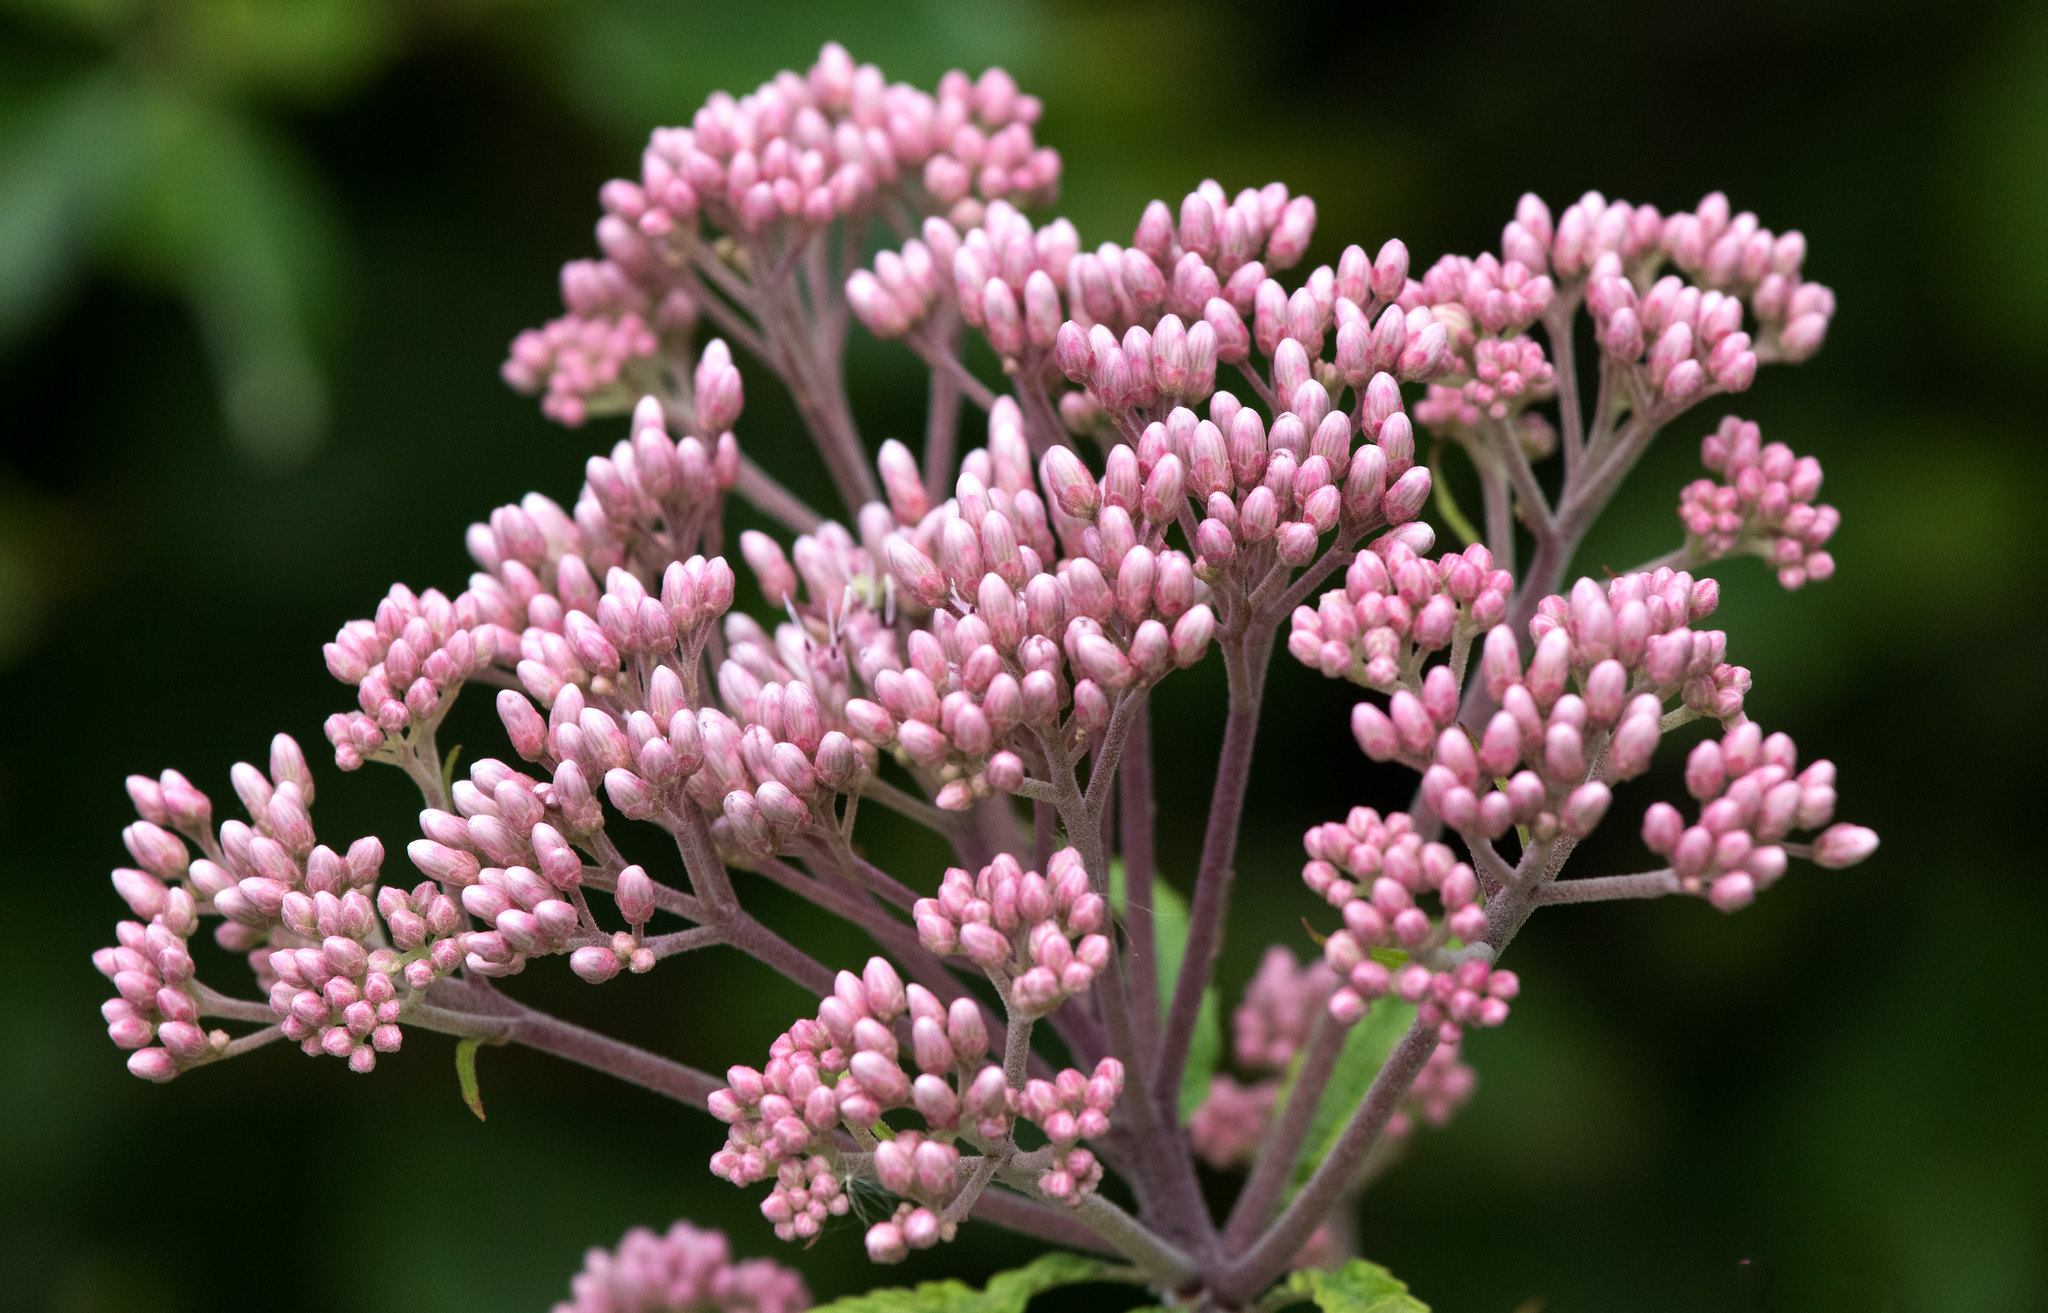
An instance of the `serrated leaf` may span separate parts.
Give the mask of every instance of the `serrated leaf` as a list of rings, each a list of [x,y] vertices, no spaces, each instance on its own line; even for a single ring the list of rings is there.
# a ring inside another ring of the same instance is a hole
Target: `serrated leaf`
[[[464,1038],[456,1045],[455,1060],[461,1097],[467,1106],[480,1121],[485,1120],[476,1067],[477,1052],[482,1041],[476,1038]]]
[[[1428,1306],[1410,1294],[1405,1283],[1377,1264],[1358,1258],[1333,1271],[1311,1269],[1294,1272],[1286,1287],[1291,1293],[1310,1299],[1325,1313],[1429,1313]]]
[[[882,1288],[847,1297],[813,1309],[813,1313],[1023,1313],[1033,1297],[1056,1288],[1111,1279],[1112,1264],[1103,1259],[1062,1251],[1049,1253],[1020,1268],[997,1274],[980,1290],[957,1280],[926,1282],[913,1287]]]
[[[1206,1098],[1212,1077],[1223,1057],[1224,1039],[1219,992],[1212,981],[1202,996],[1177,1097],[1179,1115],[1184,1122]],[[1162,1021],[1170,1009],[1172,994],[1184,959],[1189,928],[1189,909],[1183,898],[1170,886],[1155,878],[1151,889],[1157,978]],[[1110,880],[1111,901],[1116,917],[1123,919],[1125,908],[1125,874],[1121,860],[1111,863]]]
[[[1325,1158],[1396,1044],[1414,1021],[1414,1005],[1390,997],[1374,1003],[1366,1017],[1350,1029],[1320,1100],[1305,1143],[1306,1154],[1297,1167],[1297,1181],[1314,1165]],[[1291,1090],[1283,1091],[1283,1099]]]

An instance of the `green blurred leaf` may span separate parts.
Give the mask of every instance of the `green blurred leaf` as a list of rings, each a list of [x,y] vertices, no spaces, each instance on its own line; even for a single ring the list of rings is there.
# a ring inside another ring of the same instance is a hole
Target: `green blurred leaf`
[[[1380,1266],[1361,1259],[1351,1261],[1335,1271],[1308,1269],[1293,1274],[1285,1288],[1291,1293],[1311,1300],[1326,1313],[1429,1313],[1428,1306],[1409,1294],[1407,1285]]]
[[[0,343],[19,331],[40,312],[105,235],[122,193],[143,158],[145,99],[130,81],[113,74],[96,74],[65,83],[13,120],[0,139]]]
[[[161,24],[161,39],[175,51],[174,57],[188,78],[217,92],[281,95],[300,103],[325,99],[352,87],[383,64],[404,33],[407,7],[392,0],[189,0],[171,6],[176,16]]]
[[[477,1054],[482,1041],[476,1038],[465,1038],[456,1045],[455,1058],[460,1093],[466,1105],[480,1121],[486,1119],[481,1097],[476,1067]]]
[[[1224,1040],[1219,992],[1212,981],[1203,994],[1178,1093],[1178,1111],[1184,1122],[1207,1097],[1210,1081],[1222,1059]],[[1153,916],[1156,964],[1162,1020],[1170,1008],[1171,998],[1185,954],[1189,925],[1189,908],[1177,891],[1156,877],[1153,883]],[[1111,864],[1110,883],[1111,904],[1116,916],[1122,920],[1125,910],[1125,877],[1122,861],[1116,860]]]
[[[1033,1297],[1058,1287],[1110,1280],[1113,1267],[1103,1259],[1054,1251],[1020,1268],[992,1276],[985,1288],[977,1290],[957,1280],[926,1282],[913,1287],[883,1288],[848,1297],[814,1309],[813,1313],[1022,1313]]]
[[[252,118],[176,92],[163,92],[151,104],[152,150],[123,231],[122,251],[144,274],[181,290],[197,314],[217,372],[224,409],[238,438],[261,455],[297,457],[319,440],[327,421],[327,395],[310,340],[338,281],[336,246],[328,204],[302,158]]]
[[[1306,1154],[1296,1170],[1302,1175],[1328,1155],[1353,1111],[1362,1100],[1395,1045],[1413,1022],[1415,1006],[1391,997],[1375,1002],[1366,1016],[1351,1028],[1322,1096],[1305,1142]],[[1293,1073],[1289,1072],[1289,1089],[1282,1091],[1283,1100],[1291,1092]]]

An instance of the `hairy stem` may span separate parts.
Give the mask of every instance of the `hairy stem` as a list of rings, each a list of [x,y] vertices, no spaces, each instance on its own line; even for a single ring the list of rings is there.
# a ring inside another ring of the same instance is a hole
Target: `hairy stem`
[[[1534,901],[1539,905],[1558,905],[1605,901],[1650,899],[1679,894],[1682,890],[1677,876],[1670,868],[1632,874],[1572,879],[1544,884],[1535,892]]]
[[[1230,1214],[1223,1234],[1226,1253],[1245,1247],[1266,1224],[1289,1179],[1346,1039],[1347,1029],[1330,1016],[1327,1008],[1319,1006],[1287,1102],[1261,1147],[1250,1174]]]
[[[1152,1096],[1162,1108],[1173,1108],[1204,992],[1211,981],[1222,945],[1226,915],[1235,873],[1234,857],[1250,773],[1266,671],[1272,648],[1271,633],[1254,633],[1239,644],[1224,647],[1229,703],[1192,900],[1186,947],[1161,1036],[1158,1063],[1153,1073]]]

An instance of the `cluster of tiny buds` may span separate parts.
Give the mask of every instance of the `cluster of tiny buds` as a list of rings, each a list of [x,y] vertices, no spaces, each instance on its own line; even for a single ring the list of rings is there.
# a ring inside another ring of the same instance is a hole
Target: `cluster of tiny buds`
[[[1719,911],[1734,911],[1746,906],[1781,876],[1792,853],[1804,854],[1823,867],[1837,869],[1857,864],[1875,851],[1878,840],[1873,830],[1845,823],[1831,824],[1836,803],[1834,766],[1821,760],[1799,770],[1796,747],[1784,733],[1766,736],[1752,721],[1729,728],[1720,739],[1700,742],[1688,758],[1685,774],[1686,789],[1701,805],[1698,821],[1688,826],[1677,808],[1663,801],[1650,806],[1643,819],[1644,844],[1669,862],[1682,892],[1706,897]],[[1821,831],[1810,845],[1787,845],[1794,831]]]
[[[1648,386],[1674,406],[1688,404],[1712,391],[1741,392],[1752,384],[1759,362],[1749,334],[1741,330],[1743,303],[1738,297],[1716,290],[1705,290],[1668,274],[1642,292],[1618,270],[1597,272],[1588,285],[1586,298],[1602,352],[1618,363],[1641,366]]]
[[[640,1226],[628,1231],[614,1249],[590,1248],[581,1271],[571,1278],[569,1298],[554,1305],[553,1313],[803,1313],[811,1299],[798,1272],[767,1259],[734,1260],[725,1235],[678,1220],[664,1233]]]
[[[657,356],[665,337],[686,343],[697,317],[700,286],[693,258],[723,260],[705,238],[722,233],[748,243],[776,240],[795,247],[816,239],[832,223],[862,224],[886,200],[972,226],[993,202],[1037,204],[1054,194],[1061,169],[1057,153],[1036,143],[1032,130],[1041,106],[999,68],[972,79],[956,71],[942,78],[935,94],[887,81],[873,65],[858,65],[834,43],[805,74],[785,72],[744,97],[715,93],[685,127],[656,129],[643,153],[639,178],[613,180],[600,189],[599,260],[572,262],[562,273],[566,315],[516,338],[502,372],[507,382],[524,393],[543,392],[545,413],[566,425],[623,408],[658,373]]]
[[[1184,340],[1206,332],[1207,342],[1168,343],[1162,390],[1178,390],[1173,378],[1197,363],[1179,354],[1190,345],[1195,358],[1242,360],[1251,339],[1244,320],[1256,314],[1261,297],[1287,299],[1267,272],[1293,266],[1305,252],[1315,224],[1315,203],[1277,183],[1228,197],[1219,184],[1208,180],[1181,201],[1178,225],[1164,201],[1148,205],[1128,248],[1109,243],[1085,252],[1071,223],[1061,218],[1037,229],[1012,206],[992,202],[978,225],[964,232],[942,219],[927,219],[920,239],[877,257],[873,271],[858,271],[847,280],[848,303],[872,332],[883,338],[916,335],[940,306],[949,306],[1013,366],[1029,376],[1041,376],[1062,325],[1071,322],[1081,331],[1099,327],[1116,339],[1133,327],[1149,328],[1168,316]],[[1397,287],[1405,269],[1405,253],[1394,243],[1400,262],[1390,281]]]
[[[1696,479],[1682,490],[1678,513],[1695,555],[1706,560],[1746,551],[1762,557],[1773,565],[1782,586],[1792,589],[1833,576],[1835,561],[1824,547],[1840,525],[1840,513],[1832,506],[1814,504],[1822,482],[1820,462],[1812,456],[1798,457],[1783,443],[1762,444],[1758,425],[1729,415],[1702,443],[1702,464],[1719,479]]]
[[[1018,1114],[1038,1127],[1049,1141],[1050,1163],[1035,1182],[1045,1197],[1074,1207],[1100,1183],[1103,1169],[1092,1152],[1079,1146],[1079,1140],[1100,1138],[1109,1131],[1111,1113],[1122,1091],[1125,1073],[1121,1061],[1107,1056],[1098,1062],[1091,1076],[1069,1067],[1050,1080],[1034,1079],[1027,1081],[1017,1099]]]
[[[1460,435],[1479,429],[1486,420],[1500,421],[1556,394],[1556,374],[1540,345],[1525,334],[1509,338],[1478,339],[1470,349],[1469,375],[1460,381],[1431,384],[1424,399],[1415,408],[1416,421],[1432,429]]]
[[[1076,849],[1064,848],[1051,855],[1045,873],[1024,870],[1013,856],[1002,853],[974,876],[959,867],[948,870],[935,897],[919,899],[912,910],[922,944],[937,954],[964,956],[1003,984],[1008,1004],[1027,1017],[1049,1015],[1067,998],[1087,990],[1107,964],[1112,949],[1107,934],[1107,902],[1090,888],[1089,878]]]
[[[116,870],[113,884],[138,920],[120,924],[116,946],[95,955],[95,965],[115,983],[117,997],[103,1009],[114,1041],[131,1052],[131,1071],[157,1081],[227,1051],[227,1033],[202,1029],[188,941],[205,913],[221,917],[214,936],[223,947],[247,953],[285,1035],[311,1053],[329,1053],[363,1072],[400,1043],[398,1022],[408,994],[458,966],[459,911],[430,883],[406,893],[377,885],[384,849],[374,837],[357,840],[343,854],[316,842],[308,809],[313,793],[312,777],[297,743],[280,734],[272,743],[268,772],[238,763],[231,778],[251,821],[228,820],[212,831],[212,803],[182,776],[132,777],[128,789],[141,817],[123,836],[138,867]],[[191,857],[188,841],[205,855]]]
[[[1444,844],[1424,840],[1405,813],[1381,814],[1359,806],[1342,822],[1329,822],[1309,830],[1303,842],[1310,860],[1303,867],[1303,883],[1341,913],[1342,927],[1324,941],[1324,960],[1341,981],[1327,1003],[1332,1016],[1347,1026],[1362,1018],[1373,1001],[1393,994],[1417,1005],[1425,1019],[1443,1025],[1447,1041],[1461,1024],[1499,1025],[1519,987],[1515,976],[1475,960],[1434,970],[1413,957],[1452,938],[1471,943],[1485,935],[1487,924],[1476,874]],[[1443,912],[1433,919],[1416,899],[1433,895]]]
[[[1299,606],[1293,615],[1287,650],[1301,662],[1327,676],[1345,678],[1383,692],[1420,685],[1422,664],[1428,656],[1501,624],[1514,583],[1509,572],[1496,568],[1491,553],[1480,543],[1428,560],[1399,539],[1383,539],[1359,554],[1347,570],[1343,587],[1325,592],[1315,607]]]
[[[998,1143],[1007,1139],[1015,1115],[1014,1096],[1000,1067],[985,1062],[989,1038],[981,1008],[965,996],[948,1007],[919,985],[905,985],[891,966],[875,957],[860,976],[840,972],[833,996],[822,1001],[814,1020],[801,1020],[775,1041],[761,1070],[736,1065],[727,1072],[728,1086],[711,1095],[710,1110],[729,1127],[726,1145],[711,1159],[712,1172],[738,1186],[772,1178],[777,1182],[761,1209],[783,1239],[812,1239],[830,1216],[845,1212],[844,1189],[837,1184],[835,1132],[843,1128],[871,1137],[891,1109],[912,1108],[926,1123],[924,1171],[912,1152],[911,1173],[951,1197],[957,1153],[950,1141],[964,1130]],[[905,1055],[897,1035],[897,1022],[908,1015],[909,1053]],[[931,1164],[940,1152],[952,1154],[940,1183]],[[919,1072],[913,1079],[901,1062],[907,1055]]]
[[[137,1077],[162,1082],[224,1050],[230,1041],[226,1031],[204,1029],[198,1003],[192,991],[195,968],[186,940],[198,927],[198,916],[190,893],[176,885],[136,909],[151,908],[148,920],[124,920],[117,924],[115,945],[96,951],[93,964],[114,985],[115,995],[101,1006],[113,1044],[129,1053],[127,1068]]]
[[[522,633],[516,671],[522,685],[546,706],[553,706],[563,689],[572,685],[601,697],[615,692],[624,673],[680,658],[686,667],[702,649],[719,617],[731,606],[735,587],[733,572],[722,558],[697,556],[670,562],[662,572],[658,591],[652,591],[632,572],[616,567],[608,571],[601,591],[580,557],[569,555],[559,561],[557,593],[532,605],[539,618]]]
[[[603,414],[622,408],[637,389],[639,369],[650,369],[659,347],[659,337],[640,314],[629,310],[613,314],[577,313],[568,291],[571,281],[565,267],[564,298],[573,310],[536,328],[524,330],[513,341],[500,373],[505,382],[520,393],[542,394],[542,414],[567,427],[579,427],[593,412]]]
[[[460,686],[497,656],[500,630],[483,622],[475,601],[467,593],[452,600],[435,589],[419,594],[396,584],[378,605],[374,619],[350,621],[324,649],[327,667],[336,679],[357,687],[359,710],[330,715],[324,727],[342,770],[357,769],[366,760],[401,748],[408,730],[436,725]]]

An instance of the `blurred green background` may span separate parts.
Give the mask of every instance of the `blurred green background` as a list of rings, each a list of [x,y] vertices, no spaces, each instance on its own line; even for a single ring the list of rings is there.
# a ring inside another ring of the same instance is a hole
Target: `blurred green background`
[[[19,1309],[540,1309],[561,1294],[586,1245],[686,1214],[781,1257],[746,1196],[707,1176],[715,1125],[543,1057],[484,1052],[485,1125],[459,1104],[447,1041],[421,1033],[365,1080],[282,1047],[157,1088],[130,1079],[101,1032],[89,952],[109,938],[125,772],[175,764],[224,797],[226,769],[283,727],[318,746],[320,717],[343,703],[317,648],[393,581],[459,586],[464,525],[531,486],[566,498],[611,426],[564,434],[495,379],[508,337],[555,311],[554,267],[587,251],[597,184],[632,167],[650,126],[682,120],[711,88],[746,88],[834,36],[905,80],[1002,62],[1048,104],[1041,133],[1067,157],[1064,207],[1090,241],[1125,238],[1142,204],[1213,175],[1232,187],[1279,178],[1321,202],[1316,258],[1400,234],[1419,258],[1490,248],[1522,189],[1564,204],[1588,187],[1679,208],[1711,188],[1810,238],[1809,271],[1841,296],[1831,341],[1810,367],[1767,371],[1738,409],[1828,468],[1828,496],[1845,511],[1838,580],[1788,597],[1751,561],[1722,571],[1735,656],[1756,670],[1753,714],[1841,764],[1844,813],[1884,831],[1879,858],[1848,875],[1804,870],[1738,918],[1690,902],[1547,913],[1513,954],[1527,984],[1511,1025],[1473,1041],[1478,1100],[1367,1200],[1361,1245],[1441,1310],[2016,1310],[2048,1307],[2048,1050],[2037,1034],[2048,897],[2018,791],[2038,774],[2041,713],[2018,632],[2036,607],[2048,345],[2048,13],[2038,7],[1829,4],[1400,6],[1346,19],[1274,5],[1054,3],[748,7],[526,0],[3,0],[0,13],[0,736],[0,826],[10,933],[0,1045],[0,1304]],[[1287,663],[1277,668],[1227,969],[1234,989],[1269,940],[1302,943],[1298,832],[1354,802],[1397,798],[1348,742],[1344,692]],[[739,962],[714,958],[591,991],[549,966],[517,982],[527,995],[712,1067],[755,1056],[802,1000]],[[1650,457],[1580,566],[1625,568],[1676,541],[1672,506],[1714,412],[1682,422]],[[409,792],[395,772],[321,769],[323,835],[404,837]],[[916,432],[923,399],[906,351],[863,343],[856,400],[871,436]],[[749,366],[748,446],[801,485],[814,473],[763,371]],[[1216,719],[1213,685],[1187,677],[1164,694],[1163,761],[1207,759]],[[873,1280],[852,1225],[829,1233],[803,1263],[821,1295]],[[991,1269],[1027,1251],[983,1230],[910,1271]],[[1634,838],[1616,824],[1583,869],[1635,869]],[[1169,775],[1168,818],[1195,815],[1201,783]],[[936,854],[895,846],[914,883],[936,878]],[[1185,823],[1167,834],[1169,871],[1186,872]]]

